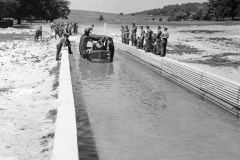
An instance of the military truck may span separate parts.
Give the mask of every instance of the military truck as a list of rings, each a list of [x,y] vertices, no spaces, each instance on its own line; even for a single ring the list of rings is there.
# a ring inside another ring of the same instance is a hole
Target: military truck
[[[83,59],[86,59],[93,62],[112,62],[113,60],[115,48],[114,47],[114,43],[112,38],[108,36],[104,35],[93,35],[87,36],[81,35],[80,37],[79,50],[80,54]]]

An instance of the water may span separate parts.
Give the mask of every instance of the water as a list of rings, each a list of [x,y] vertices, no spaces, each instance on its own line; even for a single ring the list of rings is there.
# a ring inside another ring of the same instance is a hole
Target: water
[[[79,58],[78,53],[75,48],[75,55],[71,55],[71,66],[73,77],[74,95],[77,115],[79,155],[81,160],[176,160],[240,160],[240,124],[238,119],[219,108],[207,102],[202,100],[162,77],[156,73],[139,64],[125,54],[117,51],[113,63],[93,63]]]

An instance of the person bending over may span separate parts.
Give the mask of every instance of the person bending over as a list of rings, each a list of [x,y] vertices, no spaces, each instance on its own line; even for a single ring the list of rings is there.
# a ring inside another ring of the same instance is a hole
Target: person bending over
[[[93,30],[94,25],[91,26],[93,27],[85,28],[84,32],[84,36],[89,36],[93,33],[91,33]]]
[[[61,38],[56,46],[57,50],[56,55],[56,61],[60,60],[59,57],[59,56],[63,45],[64,46],[66,42],[66,35],[68,34],[63,34],[63,37]]]

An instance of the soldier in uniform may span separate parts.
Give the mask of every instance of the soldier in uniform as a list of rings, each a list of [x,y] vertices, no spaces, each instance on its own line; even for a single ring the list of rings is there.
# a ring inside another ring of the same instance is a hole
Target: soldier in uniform
[[[55,25],[54,30],[54,36],[56,40],[57,38],[57,34],[60,38],[59,31],[59,26],[57,25]]]
[[[142,39],[141,41],[140,37],[137,37],[137,49],[142,49]]]
[[[113,62],[114,52],[115,51],[114,48],[114,44],[111,38],[110,40],[109,38],[108,43],[108,48],[110,52],[110,62]]]
[[[121,33],[122,43],[124,43],[124,30],[125,32],[124,27],[122,24],[121,29],[121,31],[122,35]]]
[[[139,46],[141,50],[143,48],[145,35],[145,29],[144,31],[143,26],[140,26],[141,30],[140,37],[141,41],[141,45]]]
[[[66,37],[65,46],[69,47],[68,48],[68,50],[69,54],[70,54],[74,53],[71,51],[71,43],[69,39],[69,34],[67,34]]]
[[[59,57],[61,50],[63,45],[65,45],[66,39],[66,34],[64,34],[62,38],[60,40],[56,46],[57,50],[56,55],[56,61],[60,60]]]
[[[137,26],[136,28],[135,23],[131,23],[133,24],[133,26],[131,30],[131,38],[132,46],[136,46],[136,40]]]
[[[147,30],[146,37],[145,38],[146,42],[146,46],[145,50],[146,52],[150,52],[150,51],[152,47],[152,31],[149,26],[146,26]]]
[[[153,52],[151,53],[156,54],[156,34],[154,33],[152,33],[151,41],[151,45],[150,52]]]
[[[127,25],[126,24],[124,31],[124,42],[125,44],[129,44],[129,35],[130,33]]]
[[[39,36],[38,33],[39,27],[37,27],[35,31],[35,34],[34,41],[37,42]]]
[[[166,31],[169,29],[165,28],[164,29],[164,30],[161,36],[161,56],[164,57],[165,57],[166,53],[166,49],[169,36],[169,33]]]
[[[158,26],[158,32],[156,38],[157,38],[156,41],[156,53],[157,55],[161,55],[161,34],[162,36],[161,26]]]
[[[90,32],[94,30],[93,29],[94,25],[90,26],[92,27],[86,28],[85,28],[84,32],[84,36],[88,36],[92,33]]]

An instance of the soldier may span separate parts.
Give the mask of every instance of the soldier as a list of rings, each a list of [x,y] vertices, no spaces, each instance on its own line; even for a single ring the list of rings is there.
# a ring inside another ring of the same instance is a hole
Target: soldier
[[[157,38],[156,41],[156,55],[161,55],[161,34],[162,36],[161,26],[158,26],[158,32],[156,38]]]
[[[74,53],[71,51],[71,43],[69,39],[69,34],[67,34],[66,37],[65,46],[69,47],[68,48],[68,50],[69,54],[70,54]]]
[[[114,52],[115,51],[114,48],[114,44],[111,38],[110,40],[109,38],[108,43],[108,48],[110,52],[110,62],[113,62]]]
[[[142,49],[142,39],[141,41],[140,37],[137,37],[137,49]]]
[[[84,36],[88,36],[92,33],[90,32],[94,30],[93,29],[94,25],[90,26],[92,27],[86,28],[85,28],[84,32]]]
[[[124,26],[122,24],[121,29],[121,34],[122,32],[121,37],[122,39],[122,43],[124,43]]]
[[[59,26],[55,25],[54,30],[54,36],[56,40],[57,38],[57,34],[60,38],[59,31]]]
[[[74,25],[74,34],[77,34],[78,32],[78,26],[76,22]]]
[[[51,22],[50,23],[51,32],[53,32],[54,26],[54,22],[53,21]]]
[[[154,33],[152,33],[151,42],[151,46],[150,51],[154,54],[156,54],[156,34]]]
[[[71,22],[69,26],[68,24],[68,28],[67,28],[69,36],[70,35],[72,35],[72,27],[73,27]]]
[[[129,45],[129,35],[130,33],[127,25],[126,24],[124,31],[124,43]]]
[[[36,43],[38,39],[38,33],[39,27],[37,27],[35,31],[35,35],[34,40]]]
[[[66,21],[64,28],[64,33],[67,34],[69,33],[68,27],[69,25]]]
[[[148,52],[151,50],[152,44],[152,31],[149,26],[146,26],[147,30],[146,37],[145,38],[146,42],[146,46],[145,51]]]
[[[136,41],[136,39],[137,27],[135,25],[135,23],[131,23],[133,24],[133,26],[131,30],[131,38],[132,46],[136,46],[136,42],[135,44]]]
[[[41,41],[43,41],[42,38],[43,40],[42,33],[42,26],[39,26],[38,33],[38,38],[41,37]],[[38,42],[38,39],[37,40]]]
[[[145,29],[144,31],[143,26],[140,26],[141,30],[140,35],[141,42],[140,49],[142,49],[144,44],[145,33]]]
[[[66,39],[66,34],[64,33],[63,37],[62,37],[56,46],[57,50],[56,55],[56,61],[60,60],[59,57],[61,50],[63,45],[65,45]]]
[[[169,30],[165,27],[163,32],[161,36],[161,56],[164,57],[165,57],[166,53],[166,49],[169,36],[169,33],[166,31]]]

